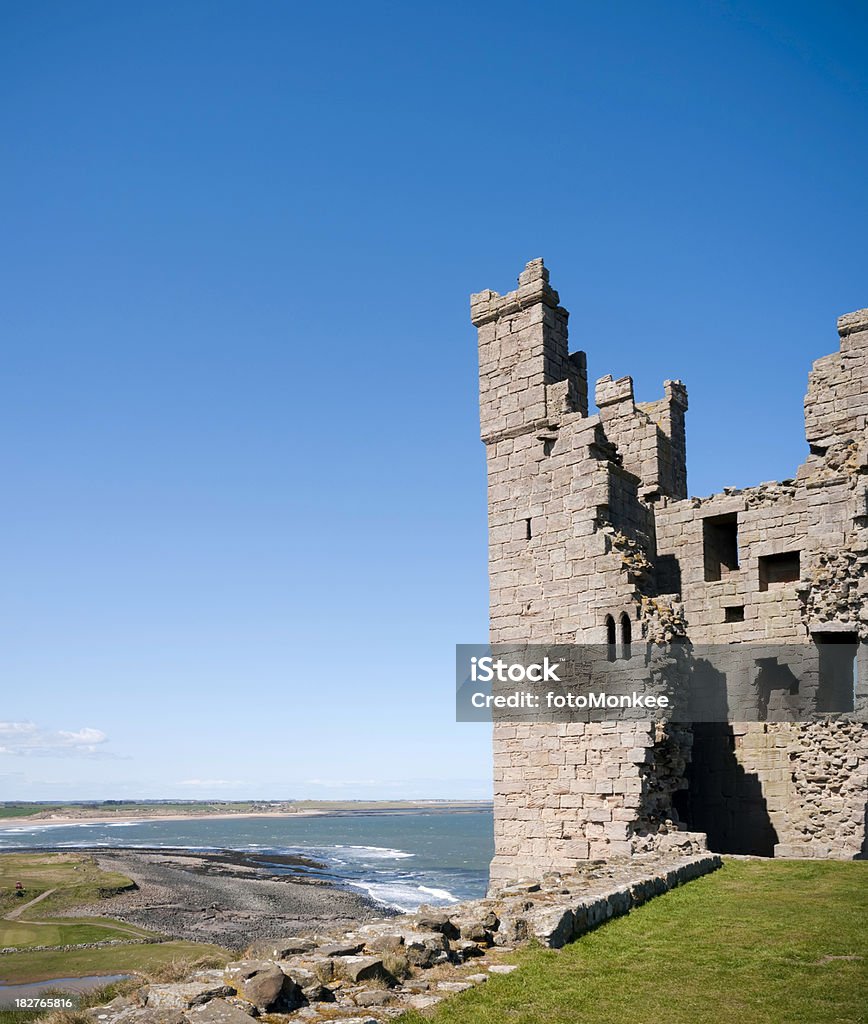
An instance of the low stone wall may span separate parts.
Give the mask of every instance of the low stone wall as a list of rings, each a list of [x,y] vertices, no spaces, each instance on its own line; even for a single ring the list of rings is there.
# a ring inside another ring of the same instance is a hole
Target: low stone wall
[[[530,940],[556,949],[658,895],[723,866],[719,855],[648,854],[620,861],[583,862],[575,873],[546,875],[541,881],[516,883],[479,900],[387,918],[335,935],[294,936],[281,942],[263,941],[250,959],[229,964],[224,970],[199,971],[188,981],[177,984],[152,984],[136,996],[116,998],[111,1004],[88,1011],[95,1024],[250,1024],[251,1016],[282,1014],[288,1022],[358,1024],[378,1024],[411,1009],[427,1009],[454,992],[466,990],[517,968],[503,961],[504,955]]]

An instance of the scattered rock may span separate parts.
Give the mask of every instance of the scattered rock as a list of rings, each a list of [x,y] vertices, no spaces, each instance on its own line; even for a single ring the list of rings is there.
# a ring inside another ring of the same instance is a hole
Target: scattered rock
[[[185,1010],[219,997],[235,995],[237,991],[230,985],[217,985],[206,982],[186,982],[180,983],[150,985],[145,1005],[150,1008]]]
[[[352,942],[350,943],[338,943],[319,946],[317,950],[319,955],[330,957],[342,957],[355,955],[361,952],[364,947],[364,942]]]
[[[191,1024],[250,1024],[251,1014],[243,1010],[240,1006],[232,1004],[221,998],[217,998],[187,1011],[187,1021]],[[251,1008],[255,1010],[251,1003]]]
[[[281,970],[277,963],[269,961],[242,961],[227,965],[224,974],[226,983],[232,986],[241,997],[255,1005],[260,1012],[279,1011],[286,1011],[296,1008],[301,1002],[301,995],[299,987],[295,981]]]
[[[394,985],[396,980],[387,970],[383,964],[383,960],[377,957],[368,957],[353,955],[334,958],[335,970],[337,977],[356,983],[369,983],[387,986]]]

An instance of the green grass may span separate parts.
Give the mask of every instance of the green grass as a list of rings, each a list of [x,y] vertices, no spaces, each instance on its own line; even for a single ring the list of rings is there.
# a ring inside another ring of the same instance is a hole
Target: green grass
[[[0,921],[0,948],[55,945],[68,945],[115,940],[131,940],[139,937],[144,938],[148,933],[121,923],[116,924],[109,919],[61,919],[25,921]]]
[[[57,807],[50,805],[18,804],[0,804],[0,819],[5,818],[14,818],[31,816],[41,811],[57,811]]]
[[[119,873],[102,871],[92,857],[76,853],[4,853],[0,854],[0,914],[4,914],[50,889],[59,890],[33,907],[33,916],[44,915],[51,911],[98,900],[131,884],[130,879]],[[16,896],[15,885],[19,881],[25,886],[24,897]]]
[[[608,1024],[857,1024],[868,1019],[868,862],[728,861],[720,871],[675,890],[585,936],[561,951],[526,949],[513,956],[520,969],[507,976],[493,977],[484,985],[443,1002],[431,1015],[405,1014],[399,1024]]]
[[[147,973],[173,961],[197,960],[206,956],[222,963],[228,963],[233,954],[217,946],[181,941],[172,941],[154,944],[118,946],[99,949],[86,949],[63,952],[39,951],[8,954],[0,958],[0,983],[17,984],[58,977],[78,977],[94,975],[110,975],[131,972]]]
[[[160,938],[156,934],[140,927],[106,917],[52,917],[52,913],[105,899],[107,911],[112,905],[106,897],[129,885],[131,880],[119,873],[102,871],[92,857],[79,853],[5,853],[0,856],[0,915],[16,909],[47,890],[57,890],[31,907],[24,909],[20,917],[10,920],[0,918],[0,947],[21,947],[22,952],[0,956],[0,983],[14,984],[53,978],[122,973],[135,970],[144,972],[177,961],[212,956],[226,961],[230,953],[212,945],[173,941],[71,951],[33,950],[26,947],[71,945],[112,940],[128,941],[147,937]],[[25,896],[16,897],[14,886],[18,880],[25,885]]]

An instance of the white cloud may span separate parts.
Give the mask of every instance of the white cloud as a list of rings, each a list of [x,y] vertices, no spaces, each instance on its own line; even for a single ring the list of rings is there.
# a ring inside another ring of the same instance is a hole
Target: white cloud
[[[54,731],[42,728],[32,722],[0,722],[0,753],[15,756],[75,757],[96,758],[114,758],[119,756],[103,749],[109,738],[106,733],[96,728],[84,727],[74,731],[66,730]]]

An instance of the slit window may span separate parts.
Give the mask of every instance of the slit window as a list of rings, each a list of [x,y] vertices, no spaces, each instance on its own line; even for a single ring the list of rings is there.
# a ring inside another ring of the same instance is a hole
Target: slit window
[[[607,653],[607,659],[614,662],[616,655],[616,644],[617,640],[616,633],[616,626],[614,618],[611,615],[607,615],[605,622]]]
[[[528,540],[532,539],[532,521],[530,517],[525,520],[526,536],[527,541]]]
[[[620,620],[620,627],[622,651],[623,658],[631,658],[631,648],[632,628],[630,619],[627,613],[622,613]]]
[[[737,514],[732,513],[723,515],[713,516],[703,519],[703,545],[705,582],[719,581],[728,573],[739,569],[739,556]]]
[[[795,551],[759,557],[759,591],[767,591],[773,587],[798,581],[800,577],[800,552]]]

